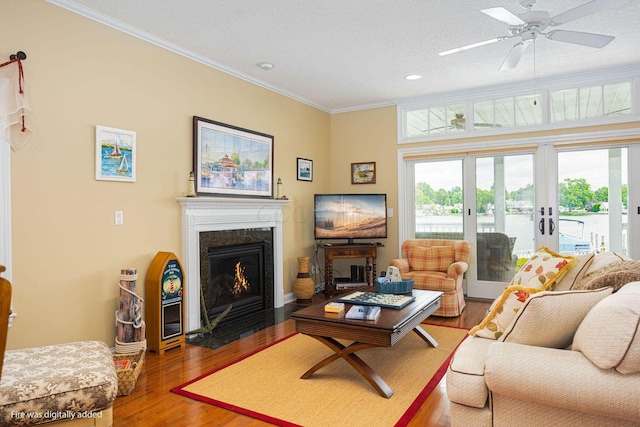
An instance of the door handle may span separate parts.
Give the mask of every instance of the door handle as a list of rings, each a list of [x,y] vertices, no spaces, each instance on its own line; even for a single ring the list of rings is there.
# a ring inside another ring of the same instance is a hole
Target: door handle
[[[554,229],[555,231],[555,226],[554,222],[550,217],[549,219],[549,235],[553,235]]]
[[[539,223],[539,229],[542,235],[546,234],[545,233],[545,227],[544,218],[542,218]]]

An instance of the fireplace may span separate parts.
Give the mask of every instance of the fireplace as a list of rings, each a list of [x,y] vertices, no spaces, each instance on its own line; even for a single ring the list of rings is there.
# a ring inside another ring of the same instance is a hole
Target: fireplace
[[[202,263],[209,270],[209,249],[220,246],[253,245],[261,241],[268,241],[272,244],[266,246],[264,252],[264,300],[267,307],[279,308],[284,306],[282,212],[289,200],[209,197],[193,197],[191,198],[177,198],[182,208],[182,260],[185,270],[185,331],[192,331],[201,327],[200,288],[203,281],[208,282],[210,277],[202,271]],[[225,307],[213,309],[207,302],[207,311],[221,312]],[[250,305],[254,302],[234,303],[234,307],[242,305]],[[203,292],[204,299],[212,297]],[[257,237],[246,237],[257,233]]]
[[[202,295],[208,318],[212,321],[231,304],[232,308],[225,316],[222,322],[232,321],[254,313],[273,308],[273,270],[272,229],[249,229],[247,230],[215,231],[200,233],[200,270]]]

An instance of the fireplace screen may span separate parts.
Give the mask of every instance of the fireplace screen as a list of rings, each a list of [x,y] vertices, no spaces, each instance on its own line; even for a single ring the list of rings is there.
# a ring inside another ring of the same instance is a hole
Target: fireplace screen
[[[204,292],[209,318],[213,318],[231,304],[233,307],[231,312],[226,316],[227,320],[240,317],[245,314],[265,309],[264,293],[265,289],[265,242],[255,242],[251,243],[212,247],[208,249],[209,272],[208,289]]]

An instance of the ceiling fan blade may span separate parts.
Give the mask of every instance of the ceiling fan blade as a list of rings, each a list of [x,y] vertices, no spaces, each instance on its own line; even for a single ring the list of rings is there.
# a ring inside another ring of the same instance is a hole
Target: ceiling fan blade
[[[502,71],[515,68],[531,42],[532,41],[524,41],[518,43],[514,45],[505,59],[502,64],[499,70]]]
[[[441,56],[443,56],[451,54],[470,49],[501,41],[506,39],[510,37],[504,36],[499,37],[471,44],[456,48],[444,51],[437,53]]]
[[[597,48],[602,48],[615,39],[615,37],[611,36],[598,34],[564,30],[555,30],[548,33],[546,36],[549,40],[559,41]]]
[[[482,9],[481,12],[511,26],[526,25],[526,22],[519,17],[503,7],[493,7],[495,8]]]
[[[629,3],[629,0],[594,0],[559,14],[551,18],[550,25],[555,26],[561,25],[596,13],[617,7]]]

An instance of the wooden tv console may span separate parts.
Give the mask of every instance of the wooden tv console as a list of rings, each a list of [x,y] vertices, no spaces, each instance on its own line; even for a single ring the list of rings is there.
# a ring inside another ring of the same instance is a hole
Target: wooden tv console
[[[324,250],[325,266],[325,291],[331,295],[335,293],[336,290],[332,272],[334,259],[357,258],[365,258],[366,263],[365,272],[366,283],[370,285],[374,285],[374,280],[376,276],[376,270],[377,248],[384,246],[378,243],[364,244],[340,244],[326,243],[319,246]],[[373,268],[368,268],[370,264]]]

